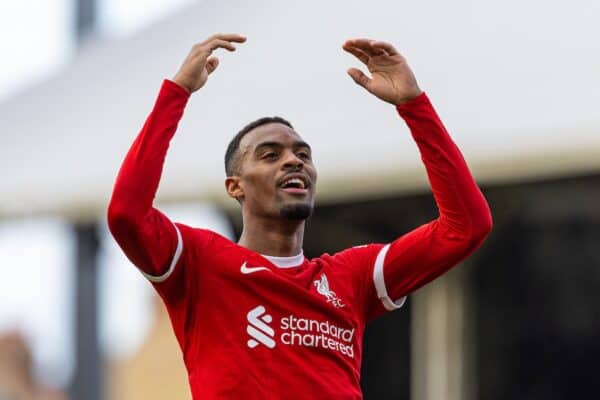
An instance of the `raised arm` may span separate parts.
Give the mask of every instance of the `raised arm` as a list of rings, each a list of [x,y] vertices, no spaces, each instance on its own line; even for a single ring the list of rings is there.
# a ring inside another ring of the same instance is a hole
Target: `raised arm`
[[[390,244],[379,249],[374,263],[373,276],[375,291],[385,308],[391,310],[400,306],[402,297],[434,279],[462,260],[479,247],[492,228],[492,220],[488,205],[472,176],[463,157],[438,117],[425,93],[421,91],[412,72],[404,59],[391,44],[365,39],[354,39],[346,42],[343,47],[362,61],[370,71],[371,77],[354,68],[347,71],[355,82],[379,98],[394,105],[409,127],[421,154],[439,211],[438,218],[402,236]]]
[[[118,175],[108,209],[108,222],[111,233],[130,260],[153,282],[161,282],[170,276],[184,248],[180,230],[166,216],[152,206],[158,186],[169,143],[175,133],[190,94],[204,86],[208,77],[218,66],[218,59],[210,56],[217,48],[224,48],[230,51],[236,50],[232,42],[245,42],[245,37],[235,34],[217,34],[194,46],[171,82],[165,79],[153,109],[125,158]]]

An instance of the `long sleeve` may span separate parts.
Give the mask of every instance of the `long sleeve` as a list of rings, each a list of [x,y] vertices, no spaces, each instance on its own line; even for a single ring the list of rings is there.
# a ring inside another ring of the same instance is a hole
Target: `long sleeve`
[[[480,246],[492,228],[492,218],[487,202],[475,182],[460,151],[452,140],[436,113],[425,93],[417,98],[396,108],[399,113],[406,122],[419,149],[439,212],[438,218],[400,237],[390,244],[378,249],[374,265],[373,278],[377,295],[386,309],[390,310],[400,307],[403,301],[402,297],[431,281],[464,259]]]
[[[126,156],[118,174],[108,209],[108,224],[112,234],[129,259],[153,282],[160,282],[168,277],[173,270],[182,251],[183,242],[178,227],[152,205],[158,186],[169,143],[175,133],[178,123],[181,118],[189,96],[188,92],[171,81],[165,80],[162,86],[153,109]]]

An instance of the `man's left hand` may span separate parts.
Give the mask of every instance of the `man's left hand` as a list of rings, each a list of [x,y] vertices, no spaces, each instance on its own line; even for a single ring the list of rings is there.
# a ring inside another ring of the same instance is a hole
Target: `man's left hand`
[[[371,79],[359,69],[353,68],[348,69],[348,73],[355,82],[377,97],[394,105],[403,104],[419,96],[422,92],[418,85],[415,77],[402,55],[389,43],[367,39],[352,39],[344,42],[343,49],[357,57],[367,68],[371,75]]]

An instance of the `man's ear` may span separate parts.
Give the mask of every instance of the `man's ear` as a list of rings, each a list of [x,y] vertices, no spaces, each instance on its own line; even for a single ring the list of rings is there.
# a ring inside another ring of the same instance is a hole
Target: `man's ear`
[[[241,200],[244,196],[243,188],[240,184],[240,177],[236,176],[231,176],[226,178],[225,183],[226,190],[229,196],[238,200]]]

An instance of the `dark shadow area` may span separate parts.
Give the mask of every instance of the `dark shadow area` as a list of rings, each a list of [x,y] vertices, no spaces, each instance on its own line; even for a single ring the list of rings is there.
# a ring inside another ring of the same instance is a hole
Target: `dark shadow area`
[[[527,188],[495,188],[489,196],[495,205],[513,203],[512,211],[500,210],[506,217],[472,270],[477,296],[476,310],[477,368],[480,399],[509,399],[546,400],[597,397],[598,384],[595,366],[600,354],[600,221],[598,213],[600,198],[598,177],[589,177],[528,185]]]

